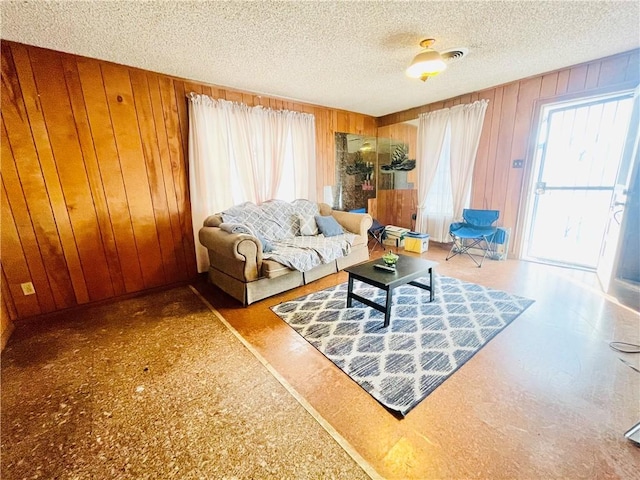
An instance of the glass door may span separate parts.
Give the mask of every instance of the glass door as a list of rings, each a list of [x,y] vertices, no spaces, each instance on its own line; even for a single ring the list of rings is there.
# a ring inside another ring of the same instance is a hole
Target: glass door
[[[598,263],[608,221],[611,202],[617,178],[633,105],[632,93],[585,101],[544,106],[536,151],[535,179],[524,252],[525,258],[551,263],[595,269]]]

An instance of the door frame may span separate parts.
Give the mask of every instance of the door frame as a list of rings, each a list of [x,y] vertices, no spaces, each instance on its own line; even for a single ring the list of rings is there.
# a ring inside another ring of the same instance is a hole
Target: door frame
[[[634,110],[631,121],[633,126],[634,119],[636,128],[634,137],[628,134],[624,154],[629,153],[630,163],[629,178],[625,194],[625,209],[620,224],[620,231],[617,242],[612,268],[606,281],[607,285],[605,292],[617,298],[619,302],[637,311],[640,306],[640,284],[633,280],[626,280],[620,277],[622,263],[626,264],[626,255],[631,255],[627,250],[630,236],[634,233],[629,230],[639,228],[636,214],[626,215],[626,212],[638,212],[633,207],[637,208],[640,201],[640,132],[637,127],[640,122],[640,86],[637,86]],[[637,246],[637,238],[633,241]],[[635,222],[632,226],[629,222]],[[598,278],[602,282],[603,278]]]
[[[587,101],[591,98],[620,94],[631,93],[640,85],[637,81],[623,83],[613,87],[599,88],[590,90],[535,99],[533,103],[532,120],[524,162],[523,181],[519,201],[518,214],[514,237],[514,252],[516,258],[521,259],[524,253],[527,213],[531,207],[532,197],[531,193],[535,187],[534,167],[536,148],[541,126],[541,117],[543,108],[550,104],[583,100]]]
[[[640,140],[640,133],[638,129],[640,118],[640,85],[634,91],[632,112],[623,150],[620,167],[627,171],[618,171],[616,185],[610,208],[608,230],[605,234],[605,242],[608,241],[609,247],[615,243],[613,252],[607,251],[607,245],[603,244],[596,272],[603,291],[608,293],[613,289],[616,282],[623,246],[627,239],[630,217],[626,212],[635,212],[629,207],[634,203],[638,203],[638,187],[640,186],[638,181],[639,165],[638,152]],[[619,205],[622,195],[622,218],[617,222],[615,208]],[[618,230],[614,240],[609,232],[612,226]],[[614,222],[619,226],[615,227]],[[624,181],[623,185],[620,180]]]

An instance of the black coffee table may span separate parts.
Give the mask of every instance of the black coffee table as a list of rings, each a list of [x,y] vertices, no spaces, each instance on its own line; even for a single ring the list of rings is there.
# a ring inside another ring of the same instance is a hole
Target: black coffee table
[[[434,300],[433,277],[433,268],[439,263],[400,254],[395,270],[391,272],[373,267],[377,264],[384,265],[383,259],[379,259],[351,266],[345,269],[348,274],[347,308],[351,308],[353,299],[380,311],[385,314],[384,327],[389,326],[392,294],[395,288],[402,285],[408,284],[430,291],[430,301]],[[386,291],[386,300],[385,305],[381,305],[359,295],[353,293],[353,283],[355,279]],[[430,284],[426,285],[416,281],[415,279],[429,275]]]

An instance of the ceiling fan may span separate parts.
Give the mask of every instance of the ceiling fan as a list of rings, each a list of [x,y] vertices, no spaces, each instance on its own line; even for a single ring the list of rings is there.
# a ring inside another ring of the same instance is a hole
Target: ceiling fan
[[[447,50],[440,53],[430,47],[435,43],[435,39],[428,38],[421,41],[419,45],[425,49],[415,56],[411,64],[406,71],[407,76],[414,78],[418,78],[424,82],[430,78],[444,71],[447,67],[447,63],[463,58],[468,52],[467,48],[461,47]]]

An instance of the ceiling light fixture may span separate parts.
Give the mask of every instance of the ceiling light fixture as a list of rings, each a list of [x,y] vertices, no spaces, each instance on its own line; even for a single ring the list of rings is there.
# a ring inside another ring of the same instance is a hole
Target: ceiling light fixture
[[[421,41],[419,45],[425,49],[416,56],[406,71],[407,76],[425,81],[430,77],[434,76],[444,71],[447,67],[446,63],[438,52],[430,48],[435,41],[435,39],[429,38]]]

